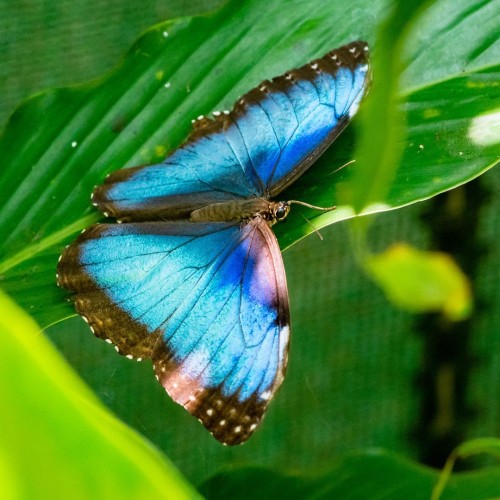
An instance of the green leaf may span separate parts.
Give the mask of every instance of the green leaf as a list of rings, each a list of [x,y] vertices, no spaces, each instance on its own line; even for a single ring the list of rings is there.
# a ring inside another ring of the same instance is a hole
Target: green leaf
[[[407,500],[430,498],[433,486],[438,480],[439,472],[410,462],[394,454],[377,450],[370,453],[348,455],[332,466],[328,472],[315,475],[293,474],[282,474],[263,469],[254,468],[228,469],[209,479],[200,490],[207,499],[227,498],[272,500],[278,498],[322,498],[357,499],[378,498],[386,500],[399,500],[403,498]],[[500,467],[479,472],[455,474],[451,479],[441,498],[445,500],[464,500],[472,498],[479,500],[500,496]]]
[[[450,321],[458,321],[468,318],[472,308],[472,301],[470,285],[466,277],[450,255],[440,252],[423,252],[404,244],[397,244],[382,253],[367,258],[365,265],[372,278],[382,288],[389,299],[397,306],[411,312],[427,312],[441,311]]]
[[[117,69],[108,77],[83,86],[46,92],[27,101],[13,114],[0,139],[1,174],[0,277],[2,286],[45,326],[71,313],[62,304],[63,294],[54,288],[56,260],[63,246],[99,215],[90,207],[89,194],[108,172],[122,167],[159,161],[188,135],[191,117],[230,106],[238,96],[259,82],[305,62],[345,42],[358,38],[367,39],[376,50],[377,22],[383,22],[392,2],[384,0],[354,0],[347,10],[341,2],[264,0],[234,1],[215,14],[197,18],[184,18],[155,26],[135,43]],[[489,47],[497,34],[493,19],[498,9],[494,2],[443,0],[434,4],[422,17],[408,19],[410,33],[402,50],[405,67],[399,99],[408,114],[401,163],[385,197],[364,211],[385,210],[421,200],[474,178],[498,161],[497,143],[482,140],[480,115],[496,122],[495,101],[499,96],[500,55]],[[307,173],[282,196],[326,206],[336,203],[342,190],[358,193],[357,183],[349,180],[351,167],[332,173],[352,156],[352,129]],[[296,209],[285,224],[276,225],[276,233],[283,249],[313,230],[302,211],[317,228],[354,215],[353,206],[344,205],[334,212],[318,216],[317,212]],[[376,80],[391,82],[393,77],[374,68]],[[443,23],[443,10],[450,14],[450,23]],[[363,121],[363,127],[376,128],[379,124]]]
[[[0,498],[62,498],[82,499],[95,498],[195,498],[197,494],[171,465],[148,443],[108,412],[43,336],[35,323],[13,302],[0,292],[0,337],[0,397],[3,409],[0,413]]]
[[[380,31],[373,60],[373,75],[384,75],[384,78],[374,78],[371,94],[362,111],[362,121],[360,125],[360,137],[356,153],[357,163],[353,173],[353,177],[339,201],[351,205],[356,213],[360,213],[369,206],[383,201],[393,181],[403,149],[402,141],[405,137],[405,112],[399,104],[400,75],[403,67],[402,50],[409,27],[416,22],[416,13],[422,6],[422,1],[397,2],[393,7],[391,15],[380,26]]]

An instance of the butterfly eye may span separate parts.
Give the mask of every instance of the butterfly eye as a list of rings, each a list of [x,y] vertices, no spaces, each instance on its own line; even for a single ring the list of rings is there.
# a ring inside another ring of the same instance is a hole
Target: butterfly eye
[[[280,203],[275,210],[274,214],[275,218],[279,221],[284,219],[288,214],[289,210],[289,205],[286,203]]]

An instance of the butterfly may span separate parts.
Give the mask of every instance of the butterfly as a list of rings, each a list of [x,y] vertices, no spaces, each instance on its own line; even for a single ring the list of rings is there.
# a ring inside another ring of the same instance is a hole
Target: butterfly
[[[319,157],[355,114],[371,80],[366,42],[356,41],[330,52],[323,57],[257,86],[238,100],[231,112],[213,112],[213,118],[199,117],[189,138],[160,164],[128,168],[111,173],[92,193],[92,203],[108,217],[116,218],[119,224],[102,223],[91,226],[63,251],[58,264],[57,283],[71,292],[77,312],[84,318],[96,336],[114,345],[117,352],[133,360],[152,359],[156,377],[171,397],[201,421],[217,440],[228,445],[244,443],[259,425],[270,402],[283,381],[287,365],[290,330],[289,303],[284,266],[272,225],[286,218],[292,202],[272,200],[299,177]]]

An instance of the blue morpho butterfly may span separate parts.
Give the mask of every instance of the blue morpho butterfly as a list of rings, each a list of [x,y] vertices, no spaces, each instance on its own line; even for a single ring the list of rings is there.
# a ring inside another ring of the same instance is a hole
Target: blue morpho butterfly
[[[115,345],[117,352],[131,359],[152,358],[156,377],[172,398],[199,419],[218,441],[231,446],[246,441],[260,423],[269,403],[285,376],[289,342],[289,304],[284,267],[278,243],[270,227],[287,216],[291,202],[270,201],[294,181],[319,157],[353,117],[369,84],[368,45],[359,41],[343,46],[306,65],[263,83],[239,99],[231,112],[215,113],[213,119],[199,117],[189,138],[161,164],[124,169],[112,173],[93,193],[93,203],[107,216],[116,217],[121,224],[97,224],[87,229],[63,252],[58,265],[58,284],[74,293],[75,306],[97,336]]]

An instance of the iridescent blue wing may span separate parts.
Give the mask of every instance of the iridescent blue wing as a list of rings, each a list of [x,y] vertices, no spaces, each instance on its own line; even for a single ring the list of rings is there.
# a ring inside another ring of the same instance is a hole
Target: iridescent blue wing
[[[194,131],[185,144],[171,154],[162,164],[121,170],[113,173],[93,193],[93,203],[105,213],[122,220],[187,219],[192,210],[214,203],[240,198],[273,197],[291,183],[307,169],[339,134],[356,111],[369,83],[369,73],[366,42],[353,42],[284,75],[263,83],[239,99],[231,112],[219,114],[212,120],[205,118],[198,120]]]
[[[227,223],[151,222],[92,226],[64,251],[58,266],[58,283],[74,293],[75,308],[87,321],[96,335],[112,343],[121,354],[131,358],[152,358],[158,379],[171,397],[199,419],[219,441],[235,445],[246,440],[260,422],[269,402],[282,382],[287,363],[289,328],[289,309],[285,275],[280,251],[274,234],[261,218],[255,218],[244,225]]]

